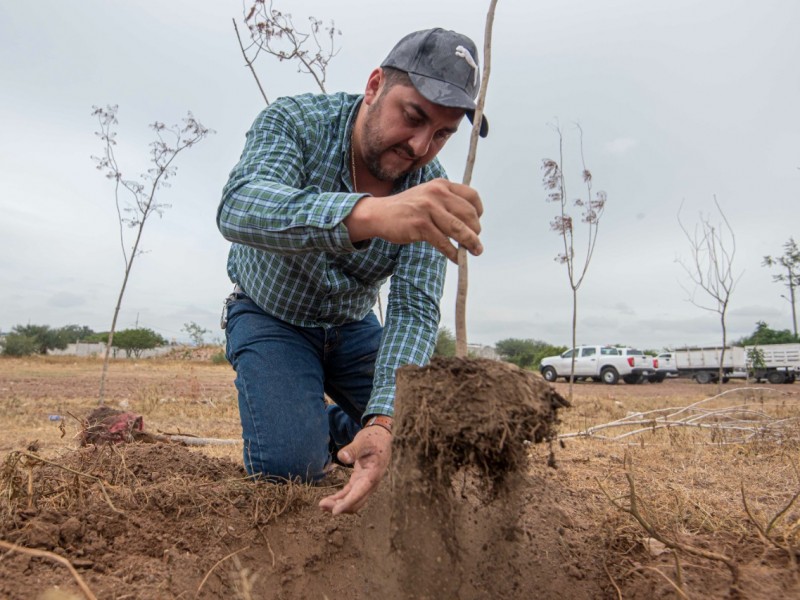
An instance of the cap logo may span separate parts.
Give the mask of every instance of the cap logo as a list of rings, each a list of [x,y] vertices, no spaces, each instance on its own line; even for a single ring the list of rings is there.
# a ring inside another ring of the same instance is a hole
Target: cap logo
[[[478,66],[476,62],[470,52],[464,46],[458,45],[455,51],[455,55],[461,58],[464,58],[469,65],[473,70],[473,85],[476,85],[478,80]]]

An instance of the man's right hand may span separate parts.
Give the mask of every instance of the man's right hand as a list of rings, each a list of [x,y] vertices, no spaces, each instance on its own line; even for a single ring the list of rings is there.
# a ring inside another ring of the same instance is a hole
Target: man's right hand
[[[349,232],[351,241],[356,242],[376,237],[393,243],[406,244],[418,241],[426,241],[443,253],[452,261],[457,263],[457,248],[451,240],[462,245],[473,255],[480,255],[483,249],[478,236],[480,232],[480,219],[483,209],[479,194],[471,187],[441,179],[436,179],[411,188],[396,195],[382,198],[369,196],[360,199],[344,222]]]

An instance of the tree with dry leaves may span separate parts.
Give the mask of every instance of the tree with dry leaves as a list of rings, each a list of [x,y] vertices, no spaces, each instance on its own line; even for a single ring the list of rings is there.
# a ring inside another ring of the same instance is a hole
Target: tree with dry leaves
[[[118,217],[119,237],[124,263],[124,274],[114,311],[106,345],[99,394],[99,405],[104,403],[105,385],[118,317],[135,258],[142,253],[141,244],[144,227],[152,215],[161,216],[170,205],[160,201],[156,192],[170,185],[170,180],[176,173],[175,162],[179,154],[192,147],[213,132],[204,126],[189,112],[182,125],[168,126],[161,122],[155,122],[150,126],[155,134],[155,139],[150,145],[150,168],[136,180],[124,177],[115,152],[118,105],[102,107],[94,106],[92,114],[98,121],[100,129],[96,134],[104,144],[102,156],[92,156],[98,170],[114,183],[114,199]],[[126,235],[126,228],[133,231],[132,242]]]
[[[578,306],[577,301],[578,291],[585,278],[595,250],[600,221],[604,212],[607,196],[604,191],[593,192],[593,179],[591,171],[587,168],[584,154],[583,131],[580,125],[576,124],[579,140],[579,148],[582,171],[581,175],[586,194],[585,198],[579,197],[571,201],[571,207],[580,210],[580,221],[586,225],[586,249],[579,257],[576,252],[576,244],[574,218],[570,212],[570,203],[568,199],[566,179],[563,168],[564,162],[564,135],[556,123],[553,127],[558,136],[559,146],[559,160],[544,159],[542,163],[544,189],[548,192],[545,200],[556,205],[558,212],[550,224],[550,229],[560,236],[563,248],[558,254],[555,260],[566,267],[572,295],[572,338],[571,348],[577,347],[577,322]],[[569,401],[572,402],[575,364],[575,355],[573,351],[569,382]]]
[[[336,37],[341,36],[341,32],[332,20],[327,26],[319,19],[313,16],[308,17],[309,26],[307,31],[303,31],[296,26],[291,14],[276,9],[271,1],[256,0],[244,14],[243,21],[249,32],[250,41],[246,44],[241,37],[235,18],[233,23],[239,45],[247,66],[254,78],[265,103],[269,104],[268,97],[253,65],[261,53],[274,57],[280,62],[291,61],[296,62],[298,72],[307,74],[313,78],[322,93],[327,93],[325,86],[328,64],[337,55]]]

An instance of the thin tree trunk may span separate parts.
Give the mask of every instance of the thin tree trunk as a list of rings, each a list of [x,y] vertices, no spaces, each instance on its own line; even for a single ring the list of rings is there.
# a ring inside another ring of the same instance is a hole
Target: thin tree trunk
[[[467,357],[468,353],[468,347],[466,323],[466,304],[468,285],[468,274],[467,251],[463,246],[459,245],[458,252],[458,279],[456,299],[456,344],[455,357]]]
[[[252,62],[248,57],[242,42],[239,32],[237,24],[235,19],[232,19],[234,28],[241,51],[246,63],[246,64],[254,78],[264,100],[266,105],[271,104],[253,67]]]
[[[790,300],[792,312],[793,330],[795,338],[798,336],[797,320],[796,309],[795,286],[792,278],[792,274],[790,270],[789,276],[789,280]]]
[[[477,146],[490,73],[492,28],[497,0],[491,0],[487,14],[484,39],[484,59],[482,79],[475,112],[474,113],[468,155],[462,182],[465,185],[470,185],[476,154]],[[459,244],[458,255],[458,278],[455,315],[456,321],[456,345],[455,356],[463,358],[467,357],[466,301],[468,285],[467,253],[465,248]]]
[[[720,356],[720,361],[717,386],[717,394],[721,394],[724,374],[724,361],[727,345],[727,333],[725,319],[726,306],[720,316],[722,335],[722,350]]]
[[[571,405],[573,401],[573,391],[576,356],[575,355],[577,344],[576,332],[577,320],[577,290],[574,286],[572,289],[573,300],[572,321],[572,359],[569,383],[569,401]]]
[[[133,262],[136,256],[142,235],[144,226],[150,213],[150,211],[160,179],[164,172],[163,168],[161,172],[153,181],[152,188],[139,225],[136,237],[131,253],[130,258],[126,260],[126,267],[123,281],[115,308],[106,348],[101,376],[98,405],[102,406],[105,402],[105,388],[112,344],[119,312],[131,271]],[[168,168],[177,153],[167,162],[165,168]]]

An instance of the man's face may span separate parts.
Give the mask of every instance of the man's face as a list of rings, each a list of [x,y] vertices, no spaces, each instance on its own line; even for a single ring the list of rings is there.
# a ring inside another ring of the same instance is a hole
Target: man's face
[[[432,103],[419,94],[414,87],[397,84],[387,89],[382,86],[368,107],[364,122],[362,144],[363,160],[372,175],[382,181],[394,181],[408,173],[425,165],[435,157],[455,131],[464,115],[464,109],[445,107]]]

